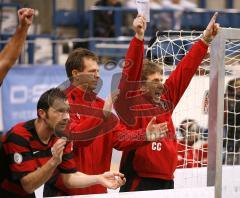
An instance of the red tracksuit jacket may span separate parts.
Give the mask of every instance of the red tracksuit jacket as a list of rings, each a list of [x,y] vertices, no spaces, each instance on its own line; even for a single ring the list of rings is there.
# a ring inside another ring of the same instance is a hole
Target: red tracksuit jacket
[[[174,109],[178,103],[181,97],[188,86],[197,69],[207,52],[208,46],[200,40],[194,44],[186,56],[179,63],[176,68],[171,74],[164,84],[164,90],[163,99],[160,105],[159,104],[155,104],[148,98],[143,95],[141,100],[137,97],[124,100],[129,102],[128,103],[120,102],[124,99],[119,100],[115,103],[115,107],[120,119],[128,125],[130,129],[139,129],[145,127],[152,117],[153,115],[157,115],[156,123],[167,122],[168,126],[168,137],[161,140],[161,141],[150,143],[137,149],[134,151],[124,151],[121,161],[121,171],[127,175],[134,175],[134,173],[141,177],[156,178],[168,180],[172,180],[174,171],[175,171],[177,163],[177,141],[175,137],[175,130],[171,116]],[[143,62],[144,50],[143,41],[138,40],[137,38],[133,38],[130,44],[126,57],[126,63],[124,67],[123,76],[120,82],[119,88],[122,90],[131,89],[131,82],[138,81],[140,80]],[[132,118],[131,122],[127,121],[124,117],[129,116],[128,120]],[[136,105],[132,108],[131,104]]]
[[[144,138],[146,137],[146,128],[143,129],[131,131],[131,134],[134,134],[143,138],[142,140],[129,138],[127,139],[120,139],[124,133],[130,134],[130,131],[127,130],[125,126],[121,125],[118,120],[117,125],[107,132],[95,138],[85,142],[83,141],[73,141],[73,148],[74,158],[76,162],[77,170],[86,174],[92,175],[101,174],[105,172],[110,170],[110,167],[112,155],[112,149],[114,148],[118,150],[127,150],[134,149],[139,146],[144,145],[147,143]],[[101,112],[104,104],[104,101],[98,97],[97,97],[95,93],[87,93],[75,87],[71,86],[66,91],[68,98],[70,106],[70,114],[71,120],[70,124],[71,132],[78,134],[93,128],[97,126],[101,122],[100,118],[94,117],[94,112]],[[58,177],[45,184],[49,187],[57,188],[59,192],[63,192],[63,194],[59,193],[54,196],[65,195],[72,195],[95,194],[106,193],[107,189],[100,185],[95,185],[90,187],[78,189],[68,189],[64,186],[60,177]],[[75,113],[77,108],[81,113],[84,108],[86,112],[83,114]],[[102,130],[107,129],[103,127]]]

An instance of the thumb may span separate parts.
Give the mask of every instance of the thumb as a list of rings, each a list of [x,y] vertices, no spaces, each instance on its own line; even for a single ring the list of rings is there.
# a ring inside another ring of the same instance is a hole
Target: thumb
[[[156,121],[156,117],[154,116],[150,121],[148,124],[148,126],[153,125],[155,122]]]

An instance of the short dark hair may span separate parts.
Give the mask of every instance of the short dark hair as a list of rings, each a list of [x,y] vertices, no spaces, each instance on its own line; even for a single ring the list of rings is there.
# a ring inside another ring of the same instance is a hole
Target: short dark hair
[[[198,132],[196,133],[200,133],[200,127],[197,122],[196,120],[192,119],[188,119],[190,118],[186,119],[185,119],[180,123],[179,127],[179,131],[182,135],[184,132],[184,130],[188,130],[188,132],[193,131]],[[186,129],[182,127],[184,126],[185,124],[187,128]]]
[[[50,89],[43,93],[40,97],[37,104],[37,110],[42,109],[45,111],[49,111],[48,110],[53,104],[56,99],[67,100],[67,98],[64,92],[65,91],[63,91],[59,88],[54,88]],[[39,118],[39,115],[38,116]]]
[[[161,65],[157,63],[155,63],[147,59],[146,58],[143,62],[143,67],[141,75],[141,79],[142,81],[146,81],[149,75],[150,75],[157,73],[161,73],[159,74],[163,75],[163,69]]]
[[[98,57],[92,52],[89,50],[82,48],[77,48],[70,53],[68,58],[65,64],[65,67],[68,78],[71,78],[72,76],[72,71],[75,69],[81,71],[85,70],[84,69],[84,58],[88,58],[93,60],[98,61]]]

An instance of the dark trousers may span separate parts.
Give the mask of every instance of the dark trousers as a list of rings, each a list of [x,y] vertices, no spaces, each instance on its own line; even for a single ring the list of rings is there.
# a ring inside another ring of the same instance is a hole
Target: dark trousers
[[[120,188],[120,192],[138,191],[158,190],[169,189],[173,189],[174,187],[174,181],[172,180],[168,180],[153,178],[147,178],[137,177],[139,178],[135,178],[131,179],[132,178],[127,179],[127,183],[123,186]]]

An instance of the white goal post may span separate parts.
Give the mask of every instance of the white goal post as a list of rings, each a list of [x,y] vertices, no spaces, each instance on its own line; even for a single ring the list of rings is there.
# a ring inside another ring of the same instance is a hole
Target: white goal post
[[[210,62],[210,80],[209,103],[209,119],[208,150],[208,161],[207,184],[209,186],[215,186],[215,198],[222,198],[222,164],[223,142],[223,136],[224,116],[223,118],[224,110],[224,97],[225,67],[225,60],[226,44],[228,40],[240,40],[240,29],[226,28],[221,28],[220,32],[213,41],[211,45]]]

